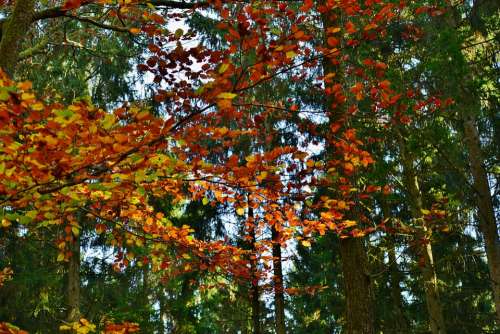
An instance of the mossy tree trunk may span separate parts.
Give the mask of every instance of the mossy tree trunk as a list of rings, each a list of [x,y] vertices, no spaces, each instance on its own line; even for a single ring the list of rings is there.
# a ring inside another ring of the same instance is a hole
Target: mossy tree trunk
[[[20,45],[29,30],[33,18],[35,2],[34,0],[16,0],[13,11],[9,18],[4,23],[2,26],[2,31],[0,45],[0,67],[6,72],[11,75],[13,75],[16,68]]]

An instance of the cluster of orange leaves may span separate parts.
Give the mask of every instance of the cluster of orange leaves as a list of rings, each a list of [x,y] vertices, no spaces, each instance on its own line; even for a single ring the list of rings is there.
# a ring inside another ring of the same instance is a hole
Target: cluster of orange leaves
[[[100,334],[129,334],[139,332],[140,328],[138,324],[129,322],[125,322],[121,323],[110,323],[106,324],[104,329]],[[95,333],[96,326],[85,319],[80,319],[82,320],[66,325],[62,325],[60,328],[61,331],[71,331],[77,334]],[[28,334],[28,332],[21,330],[15,326],[5,322],[0,322],[0,334]]]
[[[347,218],[349,210],[359,201],[382,189],[377,185],[368,185],[362,190],[352,185],[353,176],[375,163],[354,130],[348,127],[349,119],[363,112],[358,105],[369,100],[372,111],[387,109],[399,103],[401,97],[384,77],[388,66],[381,61],[366,59],[355,65],[350,63],[349,52],[369,41],[387,36],[386,28],[404,5],[380,1],[304,1],[298,9],[285,2],[249,2],[234,13],[233,1],[211,0],[205,3],[221,15],[217,27],[225,32],[226,46],[221,50],[210,50],[200,45],[186,49],[182,43],[193,39],[193,34],[181,31],[169,32],[161,28],[165,21],[150,8],[138,15],[141,31],[152,40],[148,46],[149,58],[139,69],[153,74],[155,83],[159,84],[155,100],[167,106],[164,118],[154,116],[140,105],[126,104],[110,112],[98,108],[83,99],[67,105],[48,99],[38,99],[27,82],[16,83],[0,72],[0,204],[11,211],[4,219],[26,225],[63,226],[55,241],[60,252],[57,260],[66,261],[72,255],[68,247],[78,236],[81,230],[76,213],[84,211],[95,223],[95,232],[111,234],[111,244],[124,249],[117,258],[117,271],[133,261],[151,262],[155,270],[170,270],[171,275],[197,269],[215,271],[219,268],[242,277],[248,277],[249,251],[235,247],[224,241],[204,242],[193,238],[191,226],[176,226],[149,204],[149,198],[170,196],[176,204],[186,200],[200,200],[206,205],[226,204],[232,207],[236,216],[241,216],[247,230],[263,236],[266,228],[273,227],[280,233],[280,240],[259,240],[255,253],[268,253],[273,242],[285,243],[292,238],[300,239],[305,247],[310,245],[309,237],[330,230],[342,235],[361,236],[373,230]],[[315,124],[304,119],[298,128],[311,136],[323,136],[327,147],[336,153],[324,161],[316,161],[298,148],[283,145],[241,158],[235,151],[241,137],[249,136],[255,139],[255,144],[266,148],[277,134],[266,126],[266,119],[291,120],[302,112],[297,104],[289,108],[281,101],[265,101],[257,115],[253,88],[294,69],[293,81],[306,79],[311,70],[323,64],[322,59],[337,67],[345,63],[345,72],[357,80],[348,87],[339,77],[339,73],[323,73],[319,90],[331,100],[326,116],[346,110],[323,134]],[[313,28],[321,15],[331,15],[334,23],[339,10],[346,18],[345,23],[326,27],[326,41],[315,44],[315,36],[322,34]],[[136,259],[133,249],[149,242],[155,244],[148,258]],[[233,60],[236,53],[256,55],[254,64],[236,64]],[[314,198],[314,190],[319,187],[336,188],[335,195]],[[120,3],[120,10],[133,12],[136,1]],[[76,10],[84,1],[66,1],[66,10]],[[165,255],[172,244],[176,252],[174,259]],[[303,213],[315,214],[317,218],[303,219]],[[193,58],[201,64],[201,69],[193,69]],[[212,163],[210,156],[218,153],[218,163]],[[287,29],[270,30],[271,24]],[[256,214],[252,217],[248,216],[251,208]],[[177,46],[171,48],[162,47],[173,43]]]
[[[182,43],[194,39],[193,33],[163,30],[166,19],[155,12],[154,8],[134,7],[139,1],[120,1],[120,12],[137,25],[129,31],[134,34],[144,33],[152,41],[148,46],[149,59],[137,69],[152,73],[158,86],[155,102],[165,105],[165,118],[154,116],[142,106],[130,103],[111,111],[101,109],[84,100],[65,105],[50,98],[37,98],[28,82],[15,83],[0,71],[0,205],[9,209],[1,224],[7,228],[14,222],[28,226],[63,226],[55,239],[60,261],[66,261],[72,256],[69,246],[82,232],[76,214],[83,211],[94,221],[96,234],[110,234],[112,245],[120,248],[114,267],[119,270],[133,262],[152,264],[153,270],[165,272],[164,278],[195,270],[216,272],[220,269],[244,280],[259,277],[249,271],[251,261],[272,262],[271,249],[276,242],[284,246],[293,238],[310,248],[313,235],[332,231],[343,237],[360,237],[376,229],[351,219],[349,213],[360,201],[389,188],[369,184],[357,189],[351,181],[375,162],[356,132],[348,126],[351,118],[397,107],[396,122],[409,123],[409,116],[404,113],[403,95],[394,90],[385,76],[388,66],[380,60],[364,59],[359,63],[351,62],[350,53],[365,42],[386,37],[388,25],[405,5],[381,1],[304,1],[298,8],[284,1],[249,2],[210,0],[203,4],[219,13],[218,28],[226,32],[223,50],[211,50],[199,45],[187,48]],[[281,145],[242,157],[236,151],[241,137],[252,137],[256,146],[267,147],[279,136],[265,120],[297,121],[301,102],[267,101],[255,102],[254,88],[292,70],[291,80],[299,82],[324,65],[323,60],[346,73],[325,73],[319,77],[318,91],[328,97],[327,118],[341,111],[325,132],[304,117],[297,125],[302,134],[323,137],[326,149],[335,153],[320,162],[296,147]],[[176,226],[162,213],[155,212],[149,201],[151,196],[173,198],[174,204],[197,199],[210,206],[222,204],[232,207],[247,231],[246,242],[252,242],[251,232],[260,237],[251,251],[233,246],[225,240],[207,242],[194,239],[190,225]],[[324,33],[313,28],[322,15],[330,15],[333,23],[338,11],[345,17],[344,23],[326,27],[326,39],[318,43],[314,38]],[[137,333],[137,324],[107,324],[104,334]],[[238,54],[254,54],[254,64],[236,64],[233,58]],[[65,10],[75,10],[91,1],[67,0]],[[26,333],[4,323],[0,323],[0,333]],[[137,258],[133,251],[152,243],[147,256]],[[263,236],[271,226],[280,234],[275,241]],[[334,194],[314,196],[317,188],[335,189]],[[417,110],[439,102],[434,100],[415,105]],[[308,287],[302,290],[313,294],[325,287]],[[79,321],[77,328],[93,329],[92,324]],[[340,79],[341,74],[353,78],[348,85]],[[284,289],[288,294],[301,293],[300,288]],[[418,9],[436,15],[436,9]],[[194,58],[202,68],[191,67]],[[237,13],[231,5],[240,2]],[[101,0],[101,4],[111,5],[111,1]],[[360,111],[360,104],[371,106]],[[209,158],[218,155],[216,164]]]

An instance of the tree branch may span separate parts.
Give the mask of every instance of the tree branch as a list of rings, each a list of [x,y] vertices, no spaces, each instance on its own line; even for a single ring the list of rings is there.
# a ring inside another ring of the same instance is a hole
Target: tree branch
[[[81,17],[74,15],[67,15],[67,14],[63,16],[65,17],[77,20],[81,22],[85,22],[104,29],[111,30],[119,32],[129,32],[131,28],[127,27],[123,27],[110,25],[96,21],[90,18],[86,17]]]

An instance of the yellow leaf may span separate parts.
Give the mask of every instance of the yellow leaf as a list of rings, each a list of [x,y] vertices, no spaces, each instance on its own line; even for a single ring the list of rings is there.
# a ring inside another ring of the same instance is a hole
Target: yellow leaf
[[[38,102],[36,103],[31,105],[31,109],[36,111],[40,111],[44,109],[44,105],[40,102]]]
[[[72,226],[71,229],[72,233],[76,236],[78,236],[80,233],[79,228],[75,226]]]
[[[35,99],[35,95],[30,93],[22,93],[21,98],[23,100],[30,100]]]
[[[357,225],[357,222],[352,220],[344,220],[343,223],[345,228],[351,227]]]
[[[302,243],[301,244],[305,247],[311,247],[311,244],[309,240],[304,240],[300,242]]]
[[[189,254],[185,253],[181,255],[183,256],[182,257],[187,260],[191,258]]]
[[[209,202],[208,198],[204,197],[202,200],[203,205],[207,205]]]
[[[421,213],[425,215],[429,215],[431,212],[429,210],[425,209],[421,209]]]
[[[256,161],[256,159],[257,159],[255,155],[253,155],[245,157],[245,160],[250,163]]]
[[[288,51],[286,54],[286,58],[291,59],[295,58],[297,55],[297,53],[293,51]]]
[[[11,224],[11,222],[10,221],[6,219],[2,219],[2,222],[1,223],[2,227],[6,228],[10,226]]]
[[[107,130],[111,128],[114,124],[116,119],[115,120],[115,116],[111,114],[107,114],[102,121],[102,124],[103,128]]]
[[[224,92],[219,94],[218,93],[217,98],[222,99],[233,99],[238,95],[233,93],[228,92]]]
[[[72,328],[70,326],[66,325],[61,325],[59,328],[60,332],[61,331],[71,330]]]
[[[238,209],[237,207],[236,213],[241,216],[243,216],[245,213],[245,209],[241,207],[239,207]]]
[[[221,65],[219,69],[219,73],[221,74],[225,72],[226,72],[229,67],[229,64],[225,63]]]
[[[57,261],[60,262],[62,262],[65,258],[65,257],[64,253],[59,253],[57,257]]]
[[[16,170],[16,167],[15,166],[11,168],[6,170],[5,173],[6,176],[9,177],[13,175],[15,170]]]

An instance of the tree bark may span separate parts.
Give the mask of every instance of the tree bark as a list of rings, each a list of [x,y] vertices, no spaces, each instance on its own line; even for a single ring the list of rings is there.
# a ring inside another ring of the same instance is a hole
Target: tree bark
[[[423,202],[418,179],[413,166],[414,159],[409,152],[407,152],[402,134],[398,134],[399,146],[401,154],[401,159],[403,167],[403,175],[404,183],[409,199],[410,210],[415,221],[421,223],[417,233],[417,241],[419,244],[418,250],[421,262],[421,270],[424,281],[424,288],[426,299],[426,304],[429,317],[431,332],[434,334],[445,334],[446,330],[442,306],[440,300],[437,282],[437,277],[434,265],[432,246],[429,239],[429,235],[431,232],[427,227],[425,223],[422,211],[423,207]]]
[[[390,329],[392,333],[406,333],[410,332],[410,326],[407,318],[404,312],[404,303],[402,294],[402,290],[400,285],[403,279],[403,277],[398,266],[396,254],[396,241],[394,237],[389,239],[390,244],[389,244],[387,253],[388,257],[391,291],[391,297],[393,305],[394,326]],[[383,201],[381,204],[383,213],[383,218],[387,220],[391,218],[390,208],[387,202]]]
[[[80,310],[80,238],[81,237],[77,236],[71,245],[70,250],[72,254],[67,265],[67,289],[66,294],[67,308],[67,321],[72,322],[79,321],[81,315]]]
[[[409,331],[409,325],[403,311],[404,307],[401,288],[400,284],[401,280],[401,275],[397,263],[394,246],[392,244],[388,252],[388,258],[390,262],[390,269],[391,297],[393,302],[395,313],[394,311],[395,325],[396,325],[395,332],[400,333],[405,333]]]
[[[375,329],[373,299],[372,287],[367,255],[363,239],[359,238],[349,238],[340,240],[340,249],[342,266],[342,270],[344,281],[344,291],[346,299],[346,334],[370,334],[375,333]],[[323,42],[325,47],[328,48],[327,33],[329,27],[337,27],[341,25],[341,10],[335,9],[321,15],[324,31]],[[324,75],[331,73],[335,74],[340,83],[344,83],[345,79],[342,74],[344,72],[340,65],[334,65],[328,57],[324,57],[322,66]],[[333,101],[333,96],[327,96],[325,103],[325,110],[331,111],[329,121],[332,125],[344,116],[345,106],[339,106],[339,112],[334,112],[330,110]]]
[[[344,282],[344,291],[346,299],[346,334],[371,334],[375,333],[374,324],[374,318],[371,279],[369,272],[367,254],[362,238],[349,238],[340,240],[340,249]]]
[[[276,334],[286,334],[285,315],[284,287],[283,281],[282,258],[280,239],[280,234],[273,225],[272,230],[273,250],[272,248],[273,258],[274,282],[274,292],[275,324]]]
[[[261,334],[260,313],[260,303],[259,280],[257,272],[257,265],[256,242],[256,227],[253,221],[254,216],[253,213],[253,208],[249,205],[248,212],[248,216],[250,221],[252,225],[249,232],[251,240],[250,239],[251,255],[250,262],[251,266],[250,271],[251,269],[251,306],[252,314],[253,334]]]
[[[6,22],[2,26],[2,36],[0,44],[0,67],[11,76],[13,75],[16,68],[20,45],[23,39],[29,30],[33,18],[35,1],[33,0],[17,0],[12,13]]]
[[[494,208],[489,186],[487,173],[484,167],[483,162],[484,162],[479,135],[476,127],[475,120],[471,115],[464,118],[464,127],[465,141],[469,154],[469,160],[471,172],[473,179],[473,184],[476,196],[479,220],[479,229],[483,235],[488,263],[491,284],[496,311],[497,322],[500,323],[500,243]]]
[[[402,296],[402,292],[400,284],[402,280],[400,271],[398,267],[394,245],[391,245],[388,252],[388,258],[390,265],[390,274],[391,294],[391,298],[393,303],[394,309],[394,314],[395,324],[394,333],[409,333],[409,324],[407,319],[404,313],[404,305]]]
[[[165,299],[165,295],[164,288],[160,286],[157,298],[159,303],[159,319],[160,325],[158,334],[166,334],[166,327],[167,311],[167,307]]]

